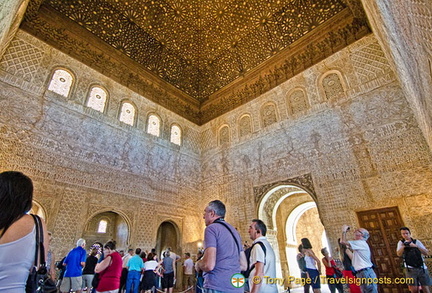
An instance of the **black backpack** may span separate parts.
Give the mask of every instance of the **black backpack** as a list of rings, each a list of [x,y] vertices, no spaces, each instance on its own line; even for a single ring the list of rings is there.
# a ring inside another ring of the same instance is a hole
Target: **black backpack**
[[[266,248],[264,244],[262,242],[258,241],[244,251],[246,256],[247,262],[247,270],[242,272],[245,278],[248,278],[252,270],[254,269],[255,265],[255,263],[251,268],[250,265],[250,255],[253,247],[257,244],[259,244],[261,247],[263,251],[265,256],[266,256]]]
[[[423,266],[423,260],[421,252],[417,247],[409,247],[405,246],[404,251],[402,256],[406,265],[415,268],[422,268]],[[412,243],[416,244],[416,239],[412,239]],[[402,239],[401,242],[404,244],[406,240]]]

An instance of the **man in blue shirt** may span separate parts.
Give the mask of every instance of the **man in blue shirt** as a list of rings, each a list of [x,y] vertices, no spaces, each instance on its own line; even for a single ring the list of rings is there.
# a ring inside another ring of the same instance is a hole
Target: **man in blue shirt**
[[[69,252],[64,261],[63,265],[67,267],[60,287],[60,291],[66,293],[72,290],[77,293],[81,293],[82,285],[82,270],[85,265],[86,257],[86,252],[85,247],[86,243],[84,239],[80,238],[77,242],[77,246]]]
[[[204,211],[203,217],[205,221],[206,229],[205,228],[204,243],[205,251],[202,259],[196,262],[195,267],[197,271],[203,271],[204,281],[204,293],[242,293],[245,289],[238,287],[234,287],[231,282],[232,276],[246,270],[247,266],[247,261],[244,253],[240,236],[234,227],[224,221],[226,210],[225,206],[220,200],[215,200],[210,202]]]
[[[126,284],[126,293],[137,293],[139,292],[139,288],[141,272],[143,271],[144,267],[144,263],[141,257],[140,256],[141,250],[140,248],[136,248],[135,253],[135,255],[130,258],[127,265],[128,269],[127,279]]]

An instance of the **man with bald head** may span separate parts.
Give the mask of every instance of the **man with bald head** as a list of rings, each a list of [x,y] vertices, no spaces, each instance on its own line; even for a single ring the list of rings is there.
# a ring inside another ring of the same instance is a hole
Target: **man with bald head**
[[[370,248],[367,242],[366,242],[370,235],[368,231],[363,228],[359,228],[354,231],[354,240],[347,241],[346,237],[347,231],[351,228],[347,225],[343,225],[342,230],[342,234],[341,243],[345,244],[350,249],[353,251],[352,264],[356,272],[355,274],[356,278],[359,278],[361,282],[360,288],[363,293],[377,293],[377,283],[372,280],[377,278],[377,277],[373,269],[373,264],[371,258],[371,253]]]

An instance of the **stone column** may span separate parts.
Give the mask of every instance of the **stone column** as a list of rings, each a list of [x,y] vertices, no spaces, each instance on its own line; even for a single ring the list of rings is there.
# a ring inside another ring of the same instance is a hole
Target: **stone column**
[[[267,239],[273,248],[275,254],[276,264],[276,269],[277,277],[284,277],[282,273],[281,259],[280,256],[279,247],[277,237],[277,230],[269,229],[268,228],[266,236],[268,238]]]
[[[0,61],[3,56],[12,39],[13,39],[16,33],[23,18],[29,2],[31,0],[4,0],[0,2]]]

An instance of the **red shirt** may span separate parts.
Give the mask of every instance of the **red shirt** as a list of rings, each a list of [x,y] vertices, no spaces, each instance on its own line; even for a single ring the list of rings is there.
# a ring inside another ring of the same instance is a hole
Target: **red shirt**
[[[115,290],[119,289],[120,285],[120,279],[122,268],[122,258],[118,252],[114,252],[108,256],[112,258],[111,264],[103,271],[99,275],[100,279],[99,284],[96,290],[101,292],[106,291]]]
[[[331,276],[335,274],[335,272],[334,268],[336,265],[336,263],[334,259],[332,259],[329,264],[332,266],[330,267],[325,266],[326,271],[326,275]]]

